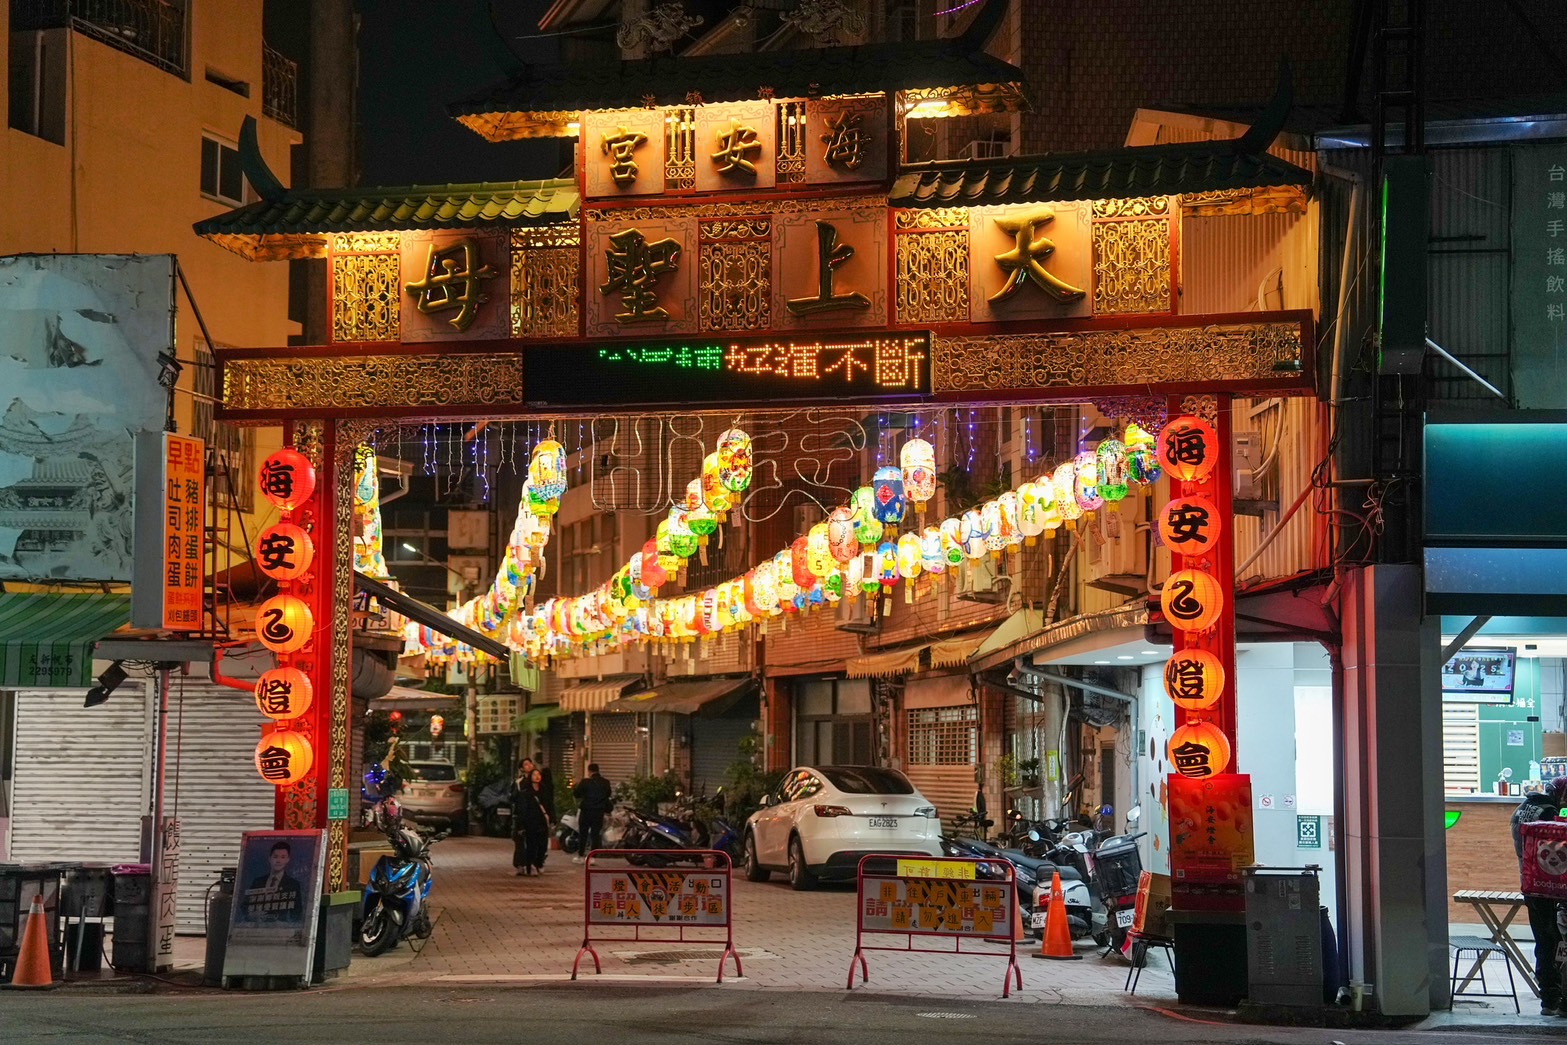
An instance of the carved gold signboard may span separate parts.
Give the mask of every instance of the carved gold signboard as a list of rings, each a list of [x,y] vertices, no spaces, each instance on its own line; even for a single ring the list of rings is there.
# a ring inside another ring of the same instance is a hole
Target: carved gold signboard
[[[1087,202],[1066,202],[1044,205],[974,208],[969,211],[971,250],[969,265],[971,320],[975,322],[1075,318],[1092,314],[1091,211]]]
[[[510,302],[511,268],[509,235],[497,230],[440,230],[403,233],[401,244],[401,322],[403,342],[422,342],[505,337],[510,333]]]

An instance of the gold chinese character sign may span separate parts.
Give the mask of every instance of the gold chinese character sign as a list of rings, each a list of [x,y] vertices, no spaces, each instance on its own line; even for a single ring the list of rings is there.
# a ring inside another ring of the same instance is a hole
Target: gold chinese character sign
[[[621,324],[669,319],[669,312],[659,302],[657,285],[663,275],[676,269],[682,245],[670,238],[649,242],[642,232],[636,229],[629,229],[609,236],[610,246],[606,251],[608,277],[599,289],[605,294],[620,293],[623,308],[614,315]]]
[[[400,265],[402,300],[400,320],[403,341],[435,341],[508,336],[510,329],[510,237],[501,230],[443,230],[405,233],[402,240]]]

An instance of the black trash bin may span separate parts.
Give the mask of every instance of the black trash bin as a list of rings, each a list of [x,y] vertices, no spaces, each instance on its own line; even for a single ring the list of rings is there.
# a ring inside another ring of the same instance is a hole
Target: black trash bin
[[[311,983],[320,983],[348,967],[351,960],[354,924],[361,896],[359,891],[327,893],[322,897]]]
[[[113,866],[113,932],[112,965],[116,970],[141,972],[150,971],[149,933],[150,927],[151,889],[150,864],[125,864]]]
[[[108,915],[111,887],[111,876],[109,865],[82,865],[66,871],[62,888],[61,911],[64,923],[64,938],[67,961],[73,971],[99,971],[102,966],[103,919]]]

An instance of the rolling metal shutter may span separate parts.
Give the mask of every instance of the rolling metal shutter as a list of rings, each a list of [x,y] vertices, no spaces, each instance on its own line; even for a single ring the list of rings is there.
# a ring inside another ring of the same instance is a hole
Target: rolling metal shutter
[[[640,763],[636,715],[620,713],[592,714],[590,726],[590,749],[588,757],[599,766],[601,775],[614,786],[640,773]],[[581,772],[586,774],[586,761]]]
[[[194,676],[182,678],[176,674],[170,682],[167,740],[168,773],[165,785],[165,806],[181,820],[180,878],[178,883],[176,932],[197,935],[205,932],[205,897],[208,886],[217,880],[220,869],[236,865],[243,831],[269,829],[274,825],[275,788],[254,770],[254,751],[265,721],[249,694]]]
[[[741,699],[738,705],[721,716],[707,717],[696,715],[691,718],[692,756],[692,786],[697,792],[711,795],[727,781],[729,766],[740,759],[739,744],[752,730],[752,724],[759,716],[758,698],[754,695]]]
[[[23,690],[16,693],[11,860],[16,863],[57,862],[126,863],[140,860],[141,817],[150,810],[150,685],[143,679],[129,679],[102,706],[83,708],[83,690]]]

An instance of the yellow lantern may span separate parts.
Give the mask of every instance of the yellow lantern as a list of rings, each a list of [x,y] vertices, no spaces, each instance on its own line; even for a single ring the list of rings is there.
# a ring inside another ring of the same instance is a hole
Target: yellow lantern
[[[1056,494],[1056,505],[1068,529],[1075,529],[1077,520],[1083,515],[1083,508],[1075,496],[1077,477],[1074,462],[1068,460],[1057,467],[1052,475],[1052,485]]]
[[[259,774],[270,783],[280,787],[297,783],[308,775],[313,763],[313,751],[309,740],[302,733],[287,729],[276,729],[263,735],[255,750],[254,762]]]
[[[1223,664],[1218,656],[1206,650],[1191,648],[1175,652],[1165,666],[1164,681],[1166,692],[1177,706],[1188,711],[1203,711],[1217,704],[1222,694],[1226,676]]]
[[[1172,573],[1166,581],[1161,596],[1161,607],[1172,627],[1185,632],[1203,632],[1214,626],[1218,621],[1224,605],[1224,592],[1218,580],[1205,570],[1186,569]]]
[[[709,511],[722,520],[739,500],[739,495],[727,489],[722,483],[716,451],[707,455],[703,463],[700,477],[704,503]]]
[[[309,607],[304,601],[293,595],[283,594],[267,600],[258,610],[256,621],[256,630],[259,641],[272,652],[281,654],[294,652],[304,646],[309,640],[313,631],[313,617]]]
[[[1217,465],[1219,449],[1217,433],[1213,427],[1202,419],[1192,416],[1182,416],[1171,421],[1159,432],[1158,445],[1159,461],[1165,471],[1174,478],[1186,482],[1201,482],[1211,474]]]
[[[1167,756],[1179,775],[1195,778],[1203,778],[1224,772],[1231,759],[1232,747],[1225,733],[1214,723],[1198,720],[1179,727],[1174,731],[1167,745]]]
[[[820,522],[809,528],[807,535],[807,558],[810,571],[817,577],[825,577],[836,568],[836,561],[831,552],[828,523]]]
[[[256,559],[260,569],[266,576],[279,580],[294,580],[306,574],[312,564],[315,552],[312,539],[304,529],[292,523],[280,522],[268,527],[258,535],[255,549]]]
[[[292,448],[283,448],[274,452],[266,458],[259,472],[260,490],[273,505],[284,511],[295,511],[309,500],[315,489],[316,477],[314,467],[308,458]]]
[[[535,446],[528,468],[528,475],[534,495],[543,500],[556,500],[563,495],[567,487],[566,454],[561,444],[550,437]]]
[[[275,720],[290,720],[299,718],[309,710],[313,699],[313,686],[308,676],[301,670],[291,667],[281,667],[266,671],[258,679],[254,692],[257,708],[264,715]]]
[[[1158,529],[1163,543],[1173,553],[1190,557],[1203,557],[1213,548],[1222,533],[1217,505],[1203,496],[1173,498],[1161,509],[1158,520]]]

